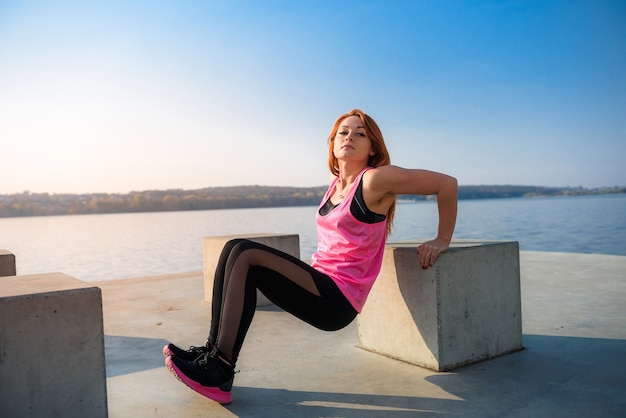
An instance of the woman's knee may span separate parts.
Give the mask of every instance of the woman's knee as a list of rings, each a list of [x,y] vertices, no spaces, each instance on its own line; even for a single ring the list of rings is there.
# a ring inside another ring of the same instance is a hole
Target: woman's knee
[[[229,242],[232,242],[231,253],[239,255],[250,249],[255,248],[258,244],[250,240],[244,239],[236,239]]]
[[[230,250],[228,256],[228,265],[230,265],[230,271],[236,265],[247,265],[248,267],[257,263],[257,261],[254,256],[255,252],[249,251],[257,248],[259,244],[249,240],[243,239],[238,239],[229,241],[230,245],[229,246]]]
[[[246,239],[236,238],[237,239],[232,239],[226,242],[222,249],[222,254],[231,255],[229,254],[238,253],[244,250],[241,246],[243,244],[250,241]]]
[[[249,241],[249,240],[241,238],[236,238],[234,239],[228,240],[225,244],[223,248],[227,248],[231,249],[240,243],[244,242]]]

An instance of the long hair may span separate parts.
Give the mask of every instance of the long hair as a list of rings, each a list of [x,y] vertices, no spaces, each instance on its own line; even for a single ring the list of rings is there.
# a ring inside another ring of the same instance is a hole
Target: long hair
[[[370,167],[377,167],[391,164],[390,158],[381,130],[375,121],[368,115],[359,109],[354,109],[338,117],[335,122],[328,138],[328,165],[331,172],[334,176],[339,176],[339,170],[338,161],[333,152],[335,137],[342,121],[346,118],[352,116],[358,116],[364,126],[367,136],[370,141],[374,155],[369,157],[367,165]],[[387,237],[391,233],[395,211],[395,201],[390,207],[387,214]]]

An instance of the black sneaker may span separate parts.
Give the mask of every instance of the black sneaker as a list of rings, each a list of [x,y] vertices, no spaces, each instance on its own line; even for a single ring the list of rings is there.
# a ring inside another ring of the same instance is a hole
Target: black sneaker
[[[185,361],[191,361],[195,360],[200,356],[206,353],[210,353],[213,349],[213,346],[207,341],[206,345],[198,347],[192,345],[189,349],[185,350],[171,343],[168,344],[163,347],[163,355],[166,357],[171,356],[175,356]]]
[[[228,404],[232,402],[232,397],[231,393],[234,377],[234,369],[209,353],[205,353],[194,361],[185,361],[175,356],[168,356],[165,361],[166,365],[172,374],[179,380],[195,391],[204,396],[223,404]]]

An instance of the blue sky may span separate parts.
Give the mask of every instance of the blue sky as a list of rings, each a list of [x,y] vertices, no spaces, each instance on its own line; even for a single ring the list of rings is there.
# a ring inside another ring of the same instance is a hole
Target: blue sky
[[[494,184],[588,187],[626,185],[626,1],[458,1],[436,0],[394,1],[307,0],[289,1],[0,1],[0,194],[30,192],[68,193],[95,192],[123,193],[138,190],[240,185],[315,186],[327,184],[329,174],[326,164],[326,139],[336,116],[352,108],[362,108],[381,125],[394,165],[445,172],[457,177],[461,185]]]

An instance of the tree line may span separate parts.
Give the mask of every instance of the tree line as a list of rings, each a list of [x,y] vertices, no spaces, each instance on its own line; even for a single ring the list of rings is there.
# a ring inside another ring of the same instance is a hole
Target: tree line
[[[24,193],[9,195],[0,195],[0,217],[93,214],[147,212],[203,210],[314,205],[318,204],[326,191],[326,187],[304,188],[253,186],[240,186],[238,187],[223,187],[194,190],[153,190],[116,194],[99,193],[89,194],[72,194]]]
[[[39,216],[85,214],[203,210],[270,207],[309,206],[318,205],[326,192],[327,186],[303,188],[291,187],[256,186],[238,186],[236,187],[219,187],[194,190],[155,190],[115,194],[100,193],[88,194],[55,194],[22,192],[24,193],[0,195],[0,217]],[[459,186],[459,199],[473,199],[579,195],[617,193],[626,193],[626,187],[618,187],[597,189],[573,188],[554,188],[531,186]],[[432,197],[406,195],[401,197],[406,200],[424,200]]]

